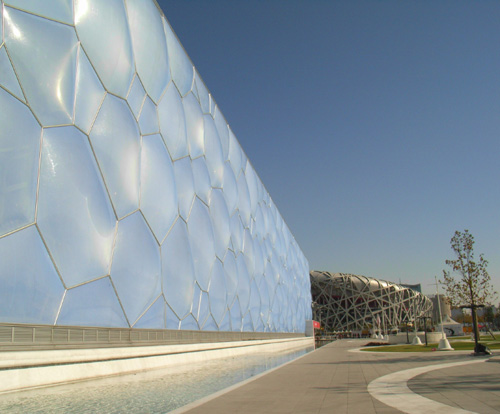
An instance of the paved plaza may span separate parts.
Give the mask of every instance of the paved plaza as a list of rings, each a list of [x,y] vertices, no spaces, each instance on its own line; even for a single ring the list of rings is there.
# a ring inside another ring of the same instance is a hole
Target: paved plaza
[[[249,413],[339,413],[365,414],[376,413],[399,413],[404,412],[412,414],[444,413],[455,414],[475,412],[483,414],[500,412],[500,357],[498,352],[491,357],[473,357],[467,352],[391,353],[361,352],[356,350],[369,341],[345,339],[331,343],[288,364],[251,380],[175,411],[192,414]]]

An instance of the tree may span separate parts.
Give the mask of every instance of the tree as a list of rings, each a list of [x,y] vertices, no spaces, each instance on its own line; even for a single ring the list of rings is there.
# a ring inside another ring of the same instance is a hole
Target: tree
[[[456,231],[450,242],[452,249],[457,257],[453,260],[446,260],[445,262],[451,269],[451,271],[443,270],[443,283],[446,289],[446,294],[450,300],[451,304],[470,308],[472,312],[472,318],[474,334],[477,348],[479,335],[477,321],[476,309],[487,304],[491,304],[491,301],[496,295],[491,284],[491,278],[487,271],[488,262],[481,253],[477,262],[474,258],[474,238],[468,230],[463,231],[465,232]],[[453,275],[458,275],[457,279]]]

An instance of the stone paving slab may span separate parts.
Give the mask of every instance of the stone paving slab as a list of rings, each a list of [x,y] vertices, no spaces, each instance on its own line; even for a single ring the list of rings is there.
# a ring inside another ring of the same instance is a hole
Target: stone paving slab
[[[351,352],[356,348],[366,344],[368,340],[356,340],[344,339],[332,343],[230,391],[205,402],[201,405],[192,404],[174,412],[179,413],[184,412],[192,414],[249,413],[302,413],[391,414],[403,412],[380,402],[369,394],[367,387],[371,381],[384,375],[408,369],[430,365],[471,360],[470,356],[463,352],[400,353]],[[476,404],[473,411],[480,413],[492,413],[499,409],[496,400],[498,393],[490,403],[484,403],[486,391],[497,392],[500,379],[495,383],[495,372],[500,374],[500,364],[491,362],[476,364],[462,368],[458,367],[434,371],[428,374],[424,374],[411,381],[414,389],[428,398],[450,405],[450,401],[460,389],[460,373],[476,379],[474,384],[479,384],[484,375],[491,375],[490,383],[481,387],[471,387],[467,394],[470,401],[474,399],[483,401],[483,405]],[[435,387],[431,380],[436,384],[450,373],[457,376],[455,383],[449,382],[449,387]]]

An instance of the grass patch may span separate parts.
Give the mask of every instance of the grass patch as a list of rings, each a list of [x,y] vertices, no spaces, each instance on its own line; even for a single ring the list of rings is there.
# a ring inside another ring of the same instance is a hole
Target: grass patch
[[[426,346],[424,345],[401,345],[385,346],[371,347],[362,349],[362,351],[379,352],[432,352],[437,350],[438,344],[436,343],[431,343]],[[468,350],[473,351],[474,347],[474,342],[470,342],[452,341],[451,346],[456,350]],[[500,342],[498,341],[492,342],[484,343],[487,347],[493,350],[500,349]],[[480,342],[488,342],[482,340]]]

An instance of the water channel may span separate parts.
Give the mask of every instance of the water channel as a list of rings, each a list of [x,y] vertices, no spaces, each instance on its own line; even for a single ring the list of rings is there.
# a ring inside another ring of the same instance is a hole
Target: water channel
[[[55,414],[62,413],[166,413],[178,408],[297,358],[313,350],[313,348],[307,348],[296,351],[269,352],[224,359],[218,359],[198,364],[188,370],[184,367],[172,367],[133,374],[112,377],[95,380],[0,395],[0,412],[17,413],[48,413]]]

